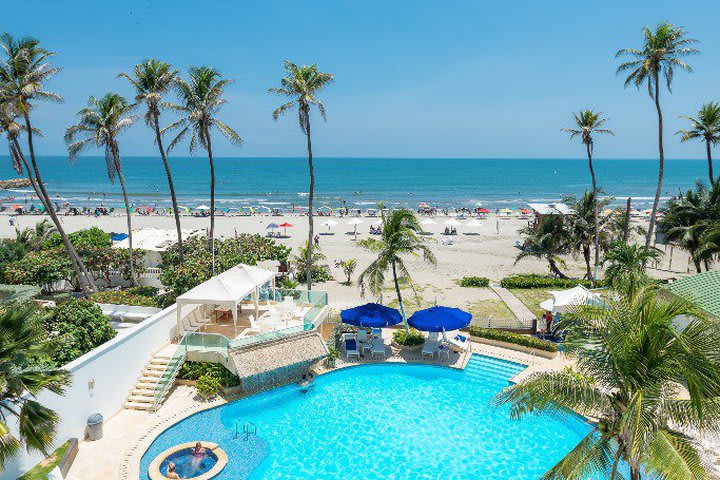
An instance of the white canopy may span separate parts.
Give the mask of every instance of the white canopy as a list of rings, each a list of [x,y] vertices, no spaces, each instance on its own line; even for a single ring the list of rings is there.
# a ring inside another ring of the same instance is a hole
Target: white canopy
[[[347,225],[351,226],[355,226],[364,223],[362,219],[358,218],[353,218],[347,222]]]
[[[206,205],[203,204],[197,207],[196,206],[196,210],[210,210],[210,207]]]
[[[559,291],[548,291],[554,298],[540,303],[540,307],[545,310],[551,311],[554,313],[563,313],[571,306],[595,303],[600,301],[599,295],[591,292],[583,286],[579,285],[571,289]]]
[[[238,306],[248,295],[252,296],[255,307],[255,318],[257,318],[259,288],[269,282],[274,282],[275,272],[257,267],[241,264],[215,276],[176,298],[178,331],[180,333],[180,323],[182,319],[182,305],[199,304],[222,306],[233,309],[233,320],[236,327],[238,314]]]
[[[329,228],[338,225],[338,222],[334,220],[326,220],[326,221],[321,224]]]

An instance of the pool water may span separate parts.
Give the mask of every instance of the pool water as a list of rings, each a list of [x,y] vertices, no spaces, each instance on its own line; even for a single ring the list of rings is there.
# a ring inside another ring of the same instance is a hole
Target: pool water
[[[590,431],[590,426],[576,416],[531,415],[519,421],[510,419],[507,407],[493,406],[492,399],[523,366],[485,356],[473,355],[465,371],[430,365],[382,364],[346,368],[316,378],[314,387],[306,392],[294,385],[279,388],[196,414],[171,427],[159,436],[141,459],[141,478],[146,480],[148,465],[156,455],[175,444],[202,440],[216,442],[228,454],[229,463],[215,479],[351,479],[422,478],[535,480],[562,458]],[[242,426],[250,421],[257,427],[257,435],[244,436]]]
[[[175,471],[182,479],[190,479],[201,475],[211,470],[218,460],[216,454],[211,451],[206,451],[203,455],[193,456],[193,448],[186,448],[171,454],[160,464],[160,472],[167,477],[167,467],[171,462],[175,464]]]

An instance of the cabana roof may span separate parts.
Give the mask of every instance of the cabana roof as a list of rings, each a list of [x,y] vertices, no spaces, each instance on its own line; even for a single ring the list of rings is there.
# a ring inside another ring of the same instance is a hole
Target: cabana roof
[[[572,209],[567,205],[563,203],[529,203],[528,205],[536,214],[543,215],[566,215],[572,213]]]

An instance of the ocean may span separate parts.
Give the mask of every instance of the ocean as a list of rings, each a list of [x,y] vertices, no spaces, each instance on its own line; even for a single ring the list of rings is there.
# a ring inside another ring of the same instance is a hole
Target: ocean
[[[592,187],[587,162],[583,159],[468,159],[416,158],[316,158],[316,206],[371,208],[381,200],[389,207],[416,207],[421,201],[442,208],[483,206],[487,208],[520,207],[529,202],[558,202],[564,195],[579,194]],[[257,207],[261,206],[287,208],[307,203],[308,180],[307,160],[303,158],[222,157],[216,159],[216,200],[221,208]],[[119,206],[122,202],[119,183],[111,184],[107,178],[104,159],[100,157],[82,157],[71,165],[65,157],[40,157],[39,162],[47,188],[58,201],[66,201],[75,206]],[[598,183],[619,206],[629,196],[633,196],[633,205],[638,208],[650,207],[655,190],[657,175],[657,160],[595,160]],[[160,159],[153,157],[124,157],[123,162],[127,187],[134,206],[167,207],[170,202],[166,178]],[[171,158],[171,166],[180,205],[192,208],[209,202],[209,170],[207,157]],[[667,160],[663,191],[666,198],[691,187],[697,179],[706,179],[707,164],[705,160]],[[4,204],[23,200],[29,189],[1,192]],[[0,158],[0,178],[16,178],[7,156]]]

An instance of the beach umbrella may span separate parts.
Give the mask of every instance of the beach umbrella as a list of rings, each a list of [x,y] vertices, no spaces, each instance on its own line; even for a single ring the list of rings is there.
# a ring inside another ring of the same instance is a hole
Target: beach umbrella
[[[461,225],[461,223],[456,219],[452,218],[448,220],[443,223],[447,226],[453,227],[457,227]]]
[[[471,228],[478,228],[482,226],[484,224],[478,220],[474,218],[466,222],[465,226]]]
[[[360,327],[372,328],[385,327],[396,325],[402,322],[402,316],[397,310],[374,302],[363,305],[341,311],[341,319],[343,323]]]
[[[500,210],[499,213],[508,214],[512,213],[514,211],[511,209],[506,207]]]
[[[128,238],[128,235],[124,233],[113,233],[111,236],[111,240],[114,242],[118,242],[124,240]]]
[[[189,212],[190,210],[190,208],[186,206],[178,206],[178,210],[180,211]]]
[[[279,226],[275,223],[269,223],[266,227],[266,229],[274,229],[272,230],[279,228]]]
[[[438,223],[430,218],[428,218],[421,221],[420,224],[424,226],[436,225]]]
[[[477,212],[479,213],[486,214],[491,212],[486,208],[482,207],[484,208],[481,208],[477,209]]]
[[[415,329],[423,331],[435,332],[450,331],[465,328],[469,325],[472,319],[472,314],[456,308],[440,306],[436,306],[417,311],[408,319],[408,324]]]
[[[279,225],[280,228],[281,226],[284,230],[284,235],[287,236],[287,228],[291,228],[294,226],[288,222],[285,222]]]
[[[354,218],[350,220],[347,223],[348,226],[354,226],[354,234],[357,235],[357,225],[364,223],[363,220],[362,220],[358,218]]]
[[[328,229],[328,233],[330,233],[330,229],[335,226],[338,225],[338,222],[334,220],[328,220],[324,222],[323,221],[322,225],[327,227]]]
[[[202,210],[200,211],[210,210],[210,207],[206,205],[203,204],[196,207],[196,210]]]
[[[383,221],[381,220],[376,220],[370,225],[376,228],[381,227],[383,225]]]

